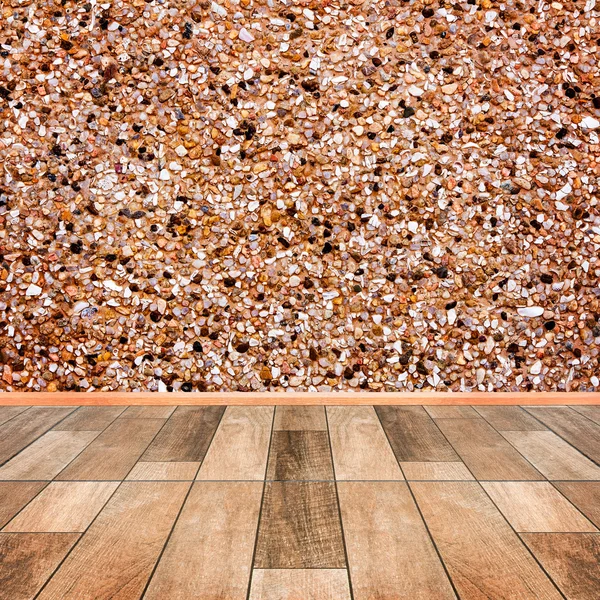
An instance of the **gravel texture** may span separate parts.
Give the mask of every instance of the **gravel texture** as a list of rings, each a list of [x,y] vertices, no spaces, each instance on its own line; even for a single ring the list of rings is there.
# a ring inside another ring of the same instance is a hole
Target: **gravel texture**
[[[593,0],[573,2],[409,1],[212,2],[5,0],[0,8],[0,385],[3,390],[413,390],[599,390],[600,294],[600,212],[598,204],[600,165],[600,6]]]

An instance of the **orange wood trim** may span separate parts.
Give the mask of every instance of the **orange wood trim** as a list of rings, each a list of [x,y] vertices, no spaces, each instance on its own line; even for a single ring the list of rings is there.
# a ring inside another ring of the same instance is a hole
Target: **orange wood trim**
[[[295,405],[475,405],[600,405],[600,392],[579,393],[575,392],[470,392],[466,393],[448,392],[292,392],[193,392],[189,393],[179,392],[168,393],[144,392],[0,392],[0,405]]]

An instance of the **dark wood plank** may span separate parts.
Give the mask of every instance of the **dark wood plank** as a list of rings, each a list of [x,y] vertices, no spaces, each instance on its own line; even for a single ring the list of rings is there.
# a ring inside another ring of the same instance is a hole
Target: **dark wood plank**
[[[202,462],[212,438],[225,409],[221,406],[208,406],[204,407],[188,406],[179,406],[168,420],[159,434],[143,455],[142,460],[148,462]]]
[[[3,482],[0,481],[0,530],[7,523],[48,484],[44,481],[17,482],[13,481]]]
[[[346,568],[335,486],[329,482],[268,482],[266,486],[258,537],[254,568],[258,569],[303,568],[321,568],[325,569]]]
[[[39,600],[139,600],[168,536],[190,486],[190,482],[124,482],[120,487],[39,596]]]
[[[174,406],[130,406],[121,416],[121,418],[140,418],[163,419],[168,419],[177,408]]]
[[[324,406],[277,406],[275,414],[274,427],[275,431],[281,430],[294,431],[300,430],[317,431],[327,431],[327,424]]]
[[[0,406],[0,425],[1,425],[27,410],[30,407],[22,406]]]
[[[88,431],[102,431],[112,423],[119,415],[125,411],[126,407],[98,406],[92,406],[88,407],[81,407],[53,428],[55,430]]]
[[[600,529],[600,481],[583,481],[577,482],[563,481],[553,483],[556,488]]]
[[[600,533],[530,533],[521,535],[525,542],[564,594],[568,600],[597,600],[600,596]]]
[[[474,409],[493,427],[499,431],[528,431],[547,430],[545,426],[529,414],[523,408],[516,406],[475,406]]]
[[[0,426],[0,465],[7,461],[76,409],[73,407],[33,407]]]
[[[526,460],[496,431],[484,419],[437,419],[437,424],[477,480],[541,480],[545,478]]]
[[[59,480],[123,480],[159,430],[164,424],[164,420],[140,419],[118,419],[102,433],[69,465],[55,478]]]
[[[423,462],[446,462],[458,461],[459,457],[444,437],[423,407],[417,406],[404,407],[394,406],[377,406],[376,410],[398,461]]]
[[[270,455],[267,470],[267,479],[272,480],[333,480],[333,468],[328,435],[326,431],[275,431],[272,438]]]
[[[571,408],[577,412],[583,415],[597,424],[600,425],[600,406],[572,406]]]
[[[37,593],[78,539],[80,534],[72,533],[0,533],[0,600],[32,600]]]
[[[424,407],[426,411],[433,419],[448,418],[481,418],[479,414],[470,406],[455,406],[450,405],[446,406],[426,406]]]

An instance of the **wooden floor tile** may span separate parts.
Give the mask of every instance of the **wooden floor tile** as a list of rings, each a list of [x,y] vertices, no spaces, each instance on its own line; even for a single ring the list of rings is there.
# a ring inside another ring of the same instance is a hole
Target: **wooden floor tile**
[[[483,488],[505,517],[517,532],[593,532],[597,530],[591,522],[587,519],[555,488],[548,482],[482,482]]]
[[[22,482],[8,481],[4,482],[0,481],[0,530],[7,523],[27,504],[47,485],[47,481],[26,481]]]
[[[340,480],[402,480],[403,476],[381,425],[372,406],[329,406],[327,410],[327,414],[336,478]]]
[[[376,410],[398,461],[415,462],[448,462],[461,460],[422,406],[377,406]]]
[[[274,430],[300,431],[304,430],[309,431],[327,431],[327,425],[325,415],[325,407],[321,406],[277,406],[276,409],[274,423]]]
[[[274,407],[261,407],[233,406],[227,408],[223,416],[197,476],[197,480],[251,480],[264,481],[273,419]]]
[[[559,600],[561,596],[477,482],[412,482],[411,487],[433,538],[461,599],[466,600]]]
[[[435,406],[424,406],[426,411],[432,419],[445,418],[481,418],[479,414],[470,406],[449,406],[437,405]]]
[[[389,600],[444,600],[456,597],[406,484],[402,482],[339,482],[338,487],[354,600],[384,599]]]
[[[407,480],[417,480],[447,481],[474,480],[473,476],[467,468],[462,462],[404,462],[400,464]]]
[[[349,585],[348,574],[345,569],[277,569],[263,570],[255,569],[252,576],[252,585],[249,600],[351,600]]]
[[[258,569],[311,568],[328,569],[345,568],[345,561],[335,484],[327,482],[268,482],[266,486],[258,537],[254,567]]]
[[[499,431],[527,431],[548,430],[545,426],[529,414],[522,408],[518,406],[475,406],[474,409],[493,427]]]
[[[58,424],[52,429],[63,431],[63,430],[78,431],[102,431],[112,423],[119,415],[125,411],[126,407],[122,406],[85,406],[80,408]]]
[[[600,533],[575,534],[561,533],[543,533],[535,534],[531,533],[521,535],[525,542],[564,594],[568,600],[597,600],[600,596]]]
[[[39,596],[39,600],[138,600],[149,578],[191,484],[180,482],[124,482],[120,487]]]
[[[52,482],[13,519],[5,528],[5,532],[84,532],[118,487],[119,482]]]
[[[138,419],[118,419],[103,432],[65,469],[58,475],[57,480],[123,480],[160,429],[164,424],[164,420]]]
[[[554,482],[553,485],[567,498],[589,519],[600,529],[600,482],[590,481],[572,482],[564,481],[562,482]]]
[[[121,416],[121,418],[139,418],[162,419],[167,419],[172,415],[176,408],[175,406],[130,406]]]
[[[598,425],[600,425],[600,406],[571,406],[571,409],[575,410],[575,411],[593,421]]]
[[[542,475],[535,469],[498,433],[484,419],[438,419],[436,423],[469,469],[478,480],[530,480],[543,479]]]
[[[143,600],[246,600],[263,486],[261,482],[195,482],[154,575]]]
[[[0,406],[0,425],[1,425],[27,410],[30,407],[20,406]]]
[[[275,431],[273,434],[267,470],[267,479],[272,480],[333,480],[333,467],[328,435],[326,431]]]
[[[25,533],[0,533],[0,600],[32,600],[78,539],[80,534],[66,533],[31,534]]]
[[[190,481],[194,480],[200,466],[200,462],[138,462],[133,468],[126,479],[130,480],[179,481]]]

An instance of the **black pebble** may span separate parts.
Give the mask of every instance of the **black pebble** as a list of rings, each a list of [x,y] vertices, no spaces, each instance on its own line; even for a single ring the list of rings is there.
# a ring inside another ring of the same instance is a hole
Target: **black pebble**
[[[181,391],[186,392],[191,392],[192,390],[192,384],[188,382],[181,384]]]
[[[332,250],[332,245],[328,242],[326,242],[323,247],[322,250],[322,254],[327,254],[331,252]]]
[[[415,113],[415,109],[412,107],[407,107],[404,109],[403,116],[404,118],[408,118],[414,115]]]
[[[203,348],[200,342],[198,341],[194,341],[193,344],[193,350],[196,352],[201,353],[203,352]]]

